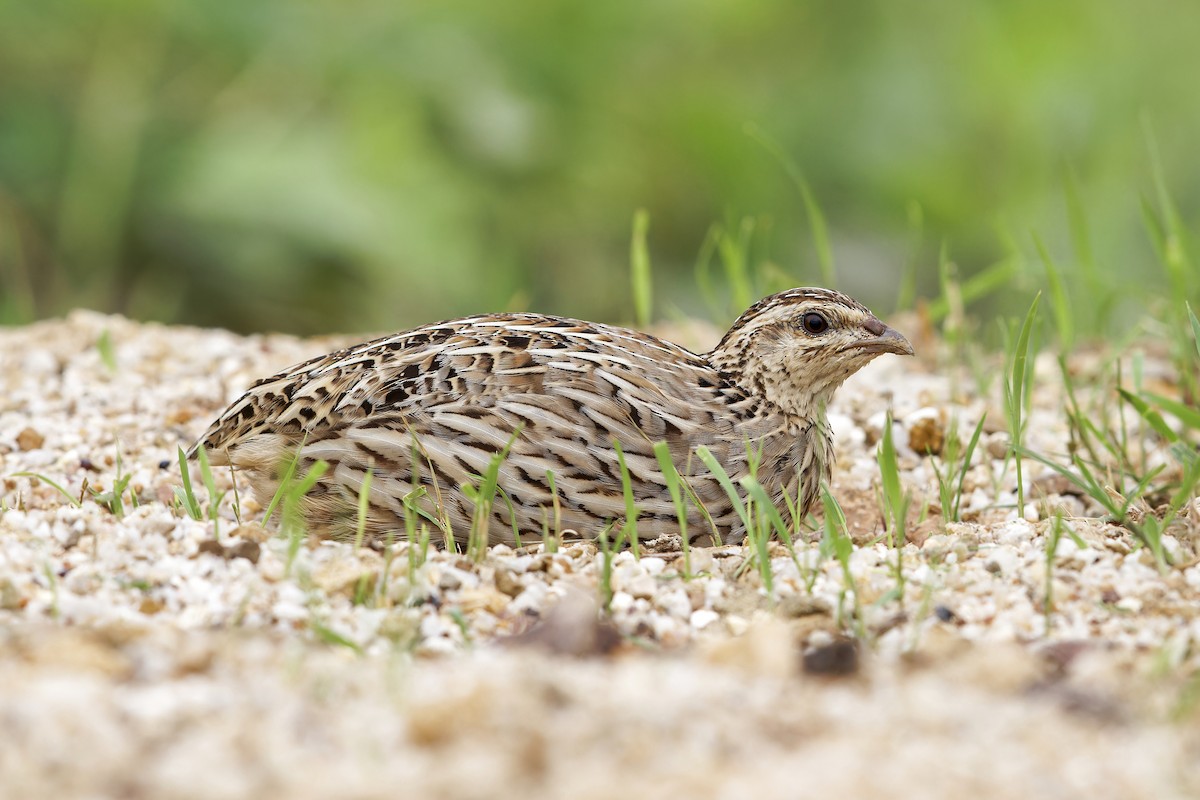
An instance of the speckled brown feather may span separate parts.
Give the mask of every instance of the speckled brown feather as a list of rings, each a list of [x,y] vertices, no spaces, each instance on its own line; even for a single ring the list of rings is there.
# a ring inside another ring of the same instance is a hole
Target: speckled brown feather
[[[758,479],[782,507],[785,493],[806,513],[829,470],[831,447],[823,406],[838,384],[880,352],[905,352],[907,343],[848,297],[824,290],[799,288],[761,301],[741,316],[715,350],[703,356],[641,332],[575,320],[529,314],[486,315],[436,323],[318,357],[255,384],[214,423],[194,448],[204,446],[214,464],[231,464],[249,473],[260,498],[273,495],[280,465],[299,450],[302,469],[321,458],[330,468],[305,501],[309,525],[331,536],[349,536],[357,524],[358,495],[366,472],[372,470],[367,535],[404,530],[403,498],[418,484],[426,487],[422,509],[447,523],[459,542],[468,537],[473,506],[458,487],[477,482],[493,455],[512,440],[511,450],[500,468],[499,487],[511,502],[521,536],[539,538],[553,506],[547,471],[553,471],[563,527],[587,538],[626,514],[614,440],[622,446],[639,512],[638,531],[643,539],[678,531],[676,513],[652,449],[655,442],[666,440],[677,468],[705,509],[689,509],[689,533],[733,541],[745,534],[725,492],[693,453],[705,444],[735,481],[749,471],[747,452],[759,452]],[[490,524],[490,541],[513,541],[513,521],[507,502],[496,501]],[[812,336],[796,326],[813,309],[836,322],[826,336]],[[884,329],[893,335],[885,350],[870,351],[855,344],[877,340]]]

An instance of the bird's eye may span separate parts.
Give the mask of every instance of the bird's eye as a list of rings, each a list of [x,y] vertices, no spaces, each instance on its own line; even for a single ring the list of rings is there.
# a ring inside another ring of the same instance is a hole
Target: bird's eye
[[[817,312],[809,312],[804,314],[801,320],[802,327],[807,333],[817,335],[825,332],[829,328],[829,324],[826,318],[821,314]]]

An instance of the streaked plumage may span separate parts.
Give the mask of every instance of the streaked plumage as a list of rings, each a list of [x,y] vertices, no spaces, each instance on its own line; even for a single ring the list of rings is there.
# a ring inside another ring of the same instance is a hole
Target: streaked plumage
[[[785,493],[807,513],[833,460],[824,406],[844,380],[882,352],[912,354],[908,342],[852,299],[829,290],[802,288],[767,297],[743,313],[712,352],[700,355],[644,332],[537,314],[494,314],[435,323],[334,352],[260,381],[227,409],[191,450],[204,446],[213,464],[232,464],[249,475],[261,500],[272,497],[281,465],[299,451],[301,470],[321,458],[330,468],[305,501],[309,526],[330,536],[348,536],[356,529],[359,492],[366,470],[372,470],[367,531],[372,537],[404,530],[403,498],[413,492],[415,451],[418,483],[427,488],[421,507],[439,519],[448,519],[455,539],[466,541],[474,506],[458,487],[479,481],[493,455],[514,439],[499,473],[499,487],[513,506],[520,535],[536,540],[553,513],[547,470],[554,472],[563,528],[593,538],[608,522],[622,523],[626,507],[614,441],[622,445],[639,514],[638,533],[644,539],[678,531],[676,513],[652,449],[657,441],[667,441],[675,464],[717,527],[715,533],[699,509],[689,508],[689,534],[737,542],[745,533],[724,490],[693,453],[705,444],[735,481],[748,472],[748,452],[760,452],[756,477],[783,509]],[[513,541],[509,504],[497,497],[488,531],[491,542]]]

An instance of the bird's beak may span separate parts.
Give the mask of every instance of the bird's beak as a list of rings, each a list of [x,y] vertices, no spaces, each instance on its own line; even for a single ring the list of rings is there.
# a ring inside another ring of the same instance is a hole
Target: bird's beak
[[[900,355],[914,355],[914,349],[905,336],[894,329],[885,325],[877,320],[871,320],[875,324],[867,326],[873,337],[861,340],[849,345],[847,349],[854,349],[864,352],[875,354],[890,353]]]

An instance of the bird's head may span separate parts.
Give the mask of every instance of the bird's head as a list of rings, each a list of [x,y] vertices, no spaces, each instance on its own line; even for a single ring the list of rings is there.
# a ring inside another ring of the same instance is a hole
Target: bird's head
[[[839,292],[816,288],[797,288],[767,297],[743,312],[708,357],[710,362],[743,390],[764,398],[789,416],[810,420],[821,414],[834,391],[849,377],[882,353],[913,355],[913,348],[903,335],[883,323],[864,306]]]

